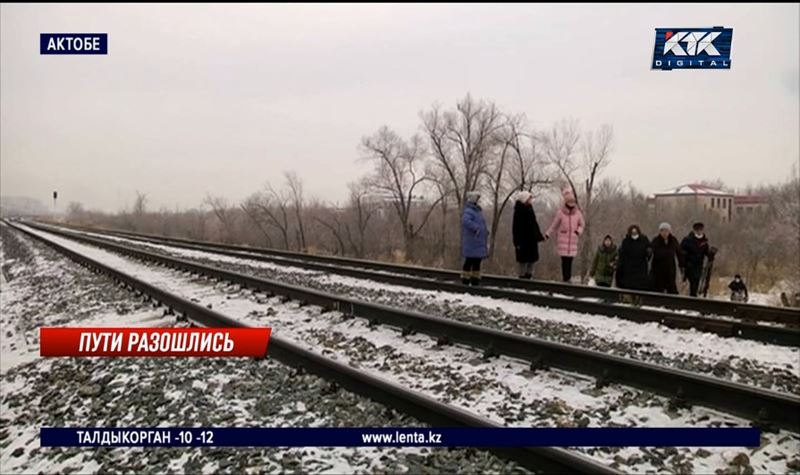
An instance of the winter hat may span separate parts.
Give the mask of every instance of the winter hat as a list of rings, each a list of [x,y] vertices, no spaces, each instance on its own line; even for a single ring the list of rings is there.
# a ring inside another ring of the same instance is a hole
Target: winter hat
[[[659,231],[666,229],[666,230],[671,231],[671,225],[667,222],[662,222],[659,226]]]
[[[468,203],[477,203],[477,202],[480,197],[480,192],[479,192],[475,190],[471,190],[473,191],[468,191],[466,194],[466,199]]]
[[[519,191],[517,195],[517,201],[518,201],[524,204],[532,197],[531,193],[527,191]]]
[[[562,196],[565,204],[572,204],[572,205],[576,204],[576,199],[574,195],[574,194],[570,188],[564,188],[562,191]]]

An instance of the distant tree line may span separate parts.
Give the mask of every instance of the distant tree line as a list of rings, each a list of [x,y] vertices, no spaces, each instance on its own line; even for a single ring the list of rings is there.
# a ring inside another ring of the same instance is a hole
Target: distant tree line
[[[648,207],[645,195],[630,183],[603,176],[614,151],[613,128],[607,124],[596,130],[584,130],[576,119],[562,120],[543,130],[532,129],[525,115],[504,111],[491,101],[477,100],[468,95],[449,108],[436,105],[421,112],[419,132],[405,139],[386,125],[361,140],[358,150],[371,172],[348,184],[349,196],[344,202],[327,202],[305,193],[302,179],[292,171],[285,172],[279,181],[270,181],[237,204],[209,193],[199,208],[179,211],[147,209],[147,195],[138,192],[131,208],[112,214],[85,210],[81,204],[71,202],[66,213],[70,222],[182,237],[284,249],[455,268],[460,260],[460,215],[468,190],[478,190],[490,232],[488,271],[507,274],[514,273],[514,250],[511,242],[510,217],[517,191],[531,191],[535,198],[534,206],[542,228],[549,225],[563,188],[571,188],[587,220],[576,269],[585,277],[595,249],[607,233],[619,243],[629,224],[638,224],[649,237],[656,235],[658,222],[669,220],[678,239],[688,232],[693,221],[704,220],[712,245],[721,249],[716,270],[725,277],[740,272],[756,288],[768,289],[783,280],[800,287],[800,182],[796,168],[785,182],[739,191],[763,195],[770,199],[766,210],[722,223],[714,214],[700,215],[692,209],[675,209],[658,216]],[[557,278],[559,269],[553,243],[542,243],[535,275],[540,278]]]

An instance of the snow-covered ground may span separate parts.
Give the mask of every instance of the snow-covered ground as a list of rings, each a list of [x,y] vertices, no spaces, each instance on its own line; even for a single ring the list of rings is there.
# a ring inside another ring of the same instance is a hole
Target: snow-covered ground
[[[29,239],[12,231],[5,225],[0,225],[2,236],[0,243],[0,257],[4,271],[8,278],[0,288],[0,306],[3,315],[0,326],[0,374],[4,374],[12,368],[38,359],[39,327],[44,326],[145,326],[158,326],[168,322],[153,309],[131,298],[129,293],[112,285],[104,278],[84,270],[67,259],[40,245],[33,245]]]
[[[535,425],[580,426],[584,425],[693,426],[748,425],[746,421],[703,408],[687,410],[670,410],[663,398],[628,388],[613,386],[598,390],[591,379],[557,371],[530,373],[526,364],[505,358],[484,361],[474,350],[458,347],[437,347],[434,341],[422,334],[402,338],[397,331],[383,327],[371,328],[361,319],[344,319],[336,312],[320,314],[318,308],[281,303],[279,298],[268,299],[222,284],[216,284],[178,272],[149,266],[134,260],[46,233],[41,233],[61,244],[175,293],[195,300],[225,314],[255,324],[272,326],[275,334],[292,339],[337,359],[396,380],[410,388],[423,391],[441,400],[476,412],[508,425]],[[739,465],[745,458],[755,471],[784,472],[790,458],[800,447],[797,435],[782,431],[777,434],[765,434],[762,446],[752,451],[676,448],[650,450],[634,448],[585,450],[593,457],[626,470],[642,473],[646,470],[707,473],[718,469],[728,470],[735,459]],[[315,276],[319,278],[342,279],[334,276]]]
[[[422,290],[283,265],[146,242],[113,236],[92,234],[122,243],[156,250],[177,257],[190,259],[285,282],[353,296],[359,299],[394,305],[531,336],[544,338],[609,353],[707,374],[734,381],[792,393],[800,386],[800,349],[763,343],[737,338],[728,338],[691,329],[671,329],[654,322],[641,324],[622,319],[535,306],[530,304],[467,294]]]
[[[114,449],[40,448],[38,437],[39,427],[80,426],[98,427],[265,426],[279,427],[328,426],[418,426],[423,425],[349,392],[334,390],[321,378],[299,373],[272,360],[188,358],[38,358],[38,327],[60,325],[113,326],[174,326],[174,317],[163,317],[163,309],[154,309],[101,275],[91,273],[31,239],[0,225],[0,266],[3,276],[0,286],[0,313],[2,325],[0,357],[0,474],[27,473],[255,473],[296,471],[302,473],[448,472],[491,473],[520,472],[520,468],[481,451],[414,448],[168,449]]]
[[[779,306],[783,306],[781,299],[781,293],[786,293],[790,300],[797,290],[797,285],[793,285],[791,281],[787,280],[783,280],[776,283],[772,288],[765,292],[758,292],[750,288],[748,294],[749,298],[748,303],[758,305]],[[732,278],[719,278],[714,283],[718,291],[709,297],[719,300],[730,300],[730,293],[727,287]]]

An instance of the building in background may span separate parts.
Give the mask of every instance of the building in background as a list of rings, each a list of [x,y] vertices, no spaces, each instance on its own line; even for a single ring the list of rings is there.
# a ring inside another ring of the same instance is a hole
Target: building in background
[[[734,216],[743,216],[763,211],[767,209],[768,205],[768,199],[766,196],[752,195],[739,195],[734,198],[734,209],[735,207]]]
[[[700,184],[686,184],[654,194],[649,199],[649,205],[658,214],[664,214],[679,209],[689,209],[696,213],[709,212],[718,216],[722,221],[726,222],[733,219],[734,200],[735,196],[733,193]]]
[[[762,211],[768,207],[768,200],[765,196],[751,195],[740,195],[706,185],[698,184],[684,184],[652,195],[647,198],[648,207],[658,215],[681,209],[688,210],[699,215],[710,213],[717,216],[724,222],[729,222],[745,214]]]

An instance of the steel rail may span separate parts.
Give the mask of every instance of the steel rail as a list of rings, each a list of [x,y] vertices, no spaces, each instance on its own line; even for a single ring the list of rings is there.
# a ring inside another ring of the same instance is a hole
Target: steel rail
[[[459,408],[446,404],[387,380],[379,378],[303,348],[273,333],[270,338],[269,356],[287,365],[303,369],[356,393],[435,426],[458,427],[495,428],[502,426],[485,418]],[[83,266],[107,275],[117,282],[144,294],[159,303],[183,314],[186,318],[206,327],[246,327],[246,325],[229,317],[166,291],[13,224],[7,223],[12,227],[47,245]],[[533,471],[560,473],[589,473],[618,474],[619,472],[586,456],[565,449],[552,447],[502,448],[486,448],[498,456],[511,460]]]
[[[277,257],[266,254],[194,243],[179,242],[175,243],[168,239],[149,237],[138,237],[132,239],[141,241],[176,247],[213,253],[241,258],[294,266],[391,284],[411,287],[428,290],[437,290],[458,293],[468,293],[481,296],[504,299],[541,306],[563,309],[588,314],[620,318],[637,322],[656,322],[671,328],[683,329],[690,328],[719,335],[725,337],[733,337],[786,346],[800,346],[800,328],[758,324],[754,322],[706,317],[645,308],[633,305],[624,305],[606,302],[599,302],[510,290],[502,287],[469,287],[456,283],[428,278],[413,277],[405,274],[387,273],[353,267],[346,267],[316,262],[311,257],[300,259]]]
[[[682,310],[691,310],[710,315],[722,315],[744,320],[765,321],[794,325],[800,325],[800,309],[716,300],[625,289],[597,287],[539,280],[524,280],[497,275],[483,274],[482,281],[487,285],[567,295],[582,298],[596,298],[609,302],[616,302],[635,305],[644,305]],[[218,248],[281,256],[294,259],[308,259],[340,265],[366,268],[388,272],[404,273],[432,279],[456,281],[460,279],[460,273],[456,271],[327,255],[318,255],[267,248],[202,241],[103,228],[94,228],[85,226],[65,225],[73,228],[98,233],[107,233],[136,238],[150,238],[180,243],[205,245]],[[64,226],[64,223],[52,223]]]
[[[668,397],[681,404],[696,404],[717,409],[748,419],[763,427],[777,426],[800,433],[800,397],[750,386],[690,372],[527,336],[496,330],[412,311],[391,307],[248,275],[151,252],[76,233],[33,224],[29,226],[38,229],[145,261],[154,262],[168,267],[238,284],[243,287],[285,296],[295,300],[367,319],[372,323],[379,323],[401,328],[405,332],[421,332],[438,338],[443,342],[459,343],[484,350],[487,356],[501,354],[531,362],[531,370],[552,367],[596,377],[599,387],[614,382],[650,391]]]

